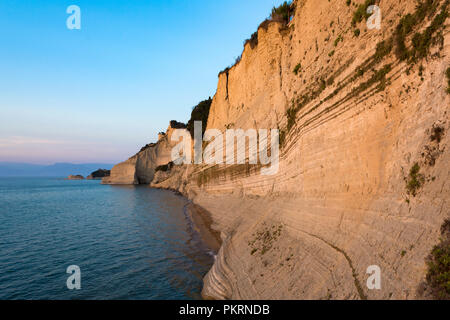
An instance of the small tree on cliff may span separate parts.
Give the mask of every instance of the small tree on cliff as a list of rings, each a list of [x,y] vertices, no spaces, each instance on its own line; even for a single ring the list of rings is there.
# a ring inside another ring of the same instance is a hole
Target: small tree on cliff
[[[285,1],[285,2],[278,7],[273,7],[270,20],[274,21],[278,21],[286,23],[286,24],[289,23],[291,15],[293,14],[291,7],[292,2]]]

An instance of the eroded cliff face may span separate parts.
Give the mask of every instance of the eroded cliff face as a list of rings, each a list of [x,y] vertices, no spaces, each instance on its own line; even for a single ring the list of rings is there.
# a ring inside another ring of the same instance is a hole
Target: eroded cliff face
[[[152,186],[178,190],[211,213],[214,228],[220,231],[223,242],[214,265],[206,277],[203,294],[206,299],[410,299],[426,297],[419,289],[426,275],[426,257],[439,238],[440,226],[450,213],[449,101],[445,73],[450,64],[448,16],[433,33],[425,56],[412,52],[416,59],[403,59],[397,26],[407,14],[417,14],[416,1],[381,1],[382,24],[380,30],[367,30],[365,21],[351,25],[355,7],[340,0],[322,1],[298,0],[294,18],[287,27],[280,23],[272,22],[259,29],[257,45],[246,44],[240,63],[221,75],[208,120],[208,129],[247,128],[280,128],[282,145],[279,171],[276,175],[262,176],[258,167],[247,165],[195,165],[179,166],[153,181]],[[152,182],[154,165],[167,164],[167,143],[163,141],[150,150],[141,153],[112,170],[112,181]],[[404,44],[411,51],[413,36],[430,26],[449,1],[433,1],[434,7],[404,35]],[[369,290],[366,284],[368,266],[380,266],[382,284],[380,290]]]

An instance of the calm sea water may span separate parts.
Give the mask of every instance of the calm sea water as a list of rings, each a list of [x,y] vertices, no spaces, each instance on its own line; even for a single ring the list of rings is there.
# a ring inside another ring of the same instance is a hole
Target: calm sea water
[[[156,190],[145,187],[121,187],[101,185],[99,181],[68,181],[60,179],[26,178],[0,178],[0,299],[200,299],[202,279],[212,264],[213,257],[194,231],[184,212],[185,199],[168,191]],[[78,265],[81,270],[81,290],[68,290],[65,283],[70,275],[65,272],[69,265]]]

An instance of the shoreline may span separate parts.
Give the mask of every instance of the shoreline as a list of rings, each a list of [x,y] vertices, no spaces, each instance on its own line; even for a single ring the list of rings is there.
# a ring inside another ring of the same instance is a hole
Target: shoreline
[[[198,232],[203,242],[212,250],[213,250],[216,255],[222,245],[222,240],[220,235],[220,231],[217,230],[212,227],[213,221],[211,213],[202,207],[194,203],[187,197],[184,194],[177,190],[169,188],[151,187],[149,188],[170,191],[174,192],[177,195],[184,197],[188,202],[185,207],[186,212],[188,217],[192,223],[194,230]]]
[[[187,213],[189,218],[192,222],[194,228],[199,234],[202,239],[207,246],[217,254],[219,250],[222,245],[222,241],[220,236],[220,232],[216,230],[212,227],[213,221],[209,212],[205,209],[200,206],[195,204],[190,201],[185,207]]]
[[[172,188],[152,187],[149,188],[170,191],[184,198],[188,201],[184,208],[187,217],[192,224],[192,228],[197,232],[204,243],[214,254],[214,258],[215,260],[223,244],[220,231],[217,230],[212,227],[213,221],[211,213],[199,205],[196,204],[180,191]],[[203,300],[215,300],[217,299],[204,293],[205,292],[206,280],[208,275],[214,267],[214,262],[208,272],[203,278],[203,284],[201,292],[201,296]]]

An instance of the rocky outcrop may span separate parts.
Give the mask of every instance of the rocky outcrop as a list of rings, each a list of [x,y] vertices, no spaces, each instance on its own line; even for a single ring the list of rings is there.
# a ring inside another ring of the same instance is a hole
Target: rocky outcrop
[[[198,165],[176,166],[154,178],[154,168],[171,161],[155,150],[171,147],[162,139],[148,154],[136,156],[113,171],[116,181],[145,182],[158,187],[178,190],[212,214],[212,228],[221,232],[222,245],[213,267],[205,278],[203,297],[218,299],[421,299],[419,287],[425,279],[427,269],[426,258],[439,240],[441,224],[450,214],[449,97],[445,72],[450,64],[448,18],[441,13],[448,1],[432,1],[432,7],[416,7],[416,1],[380,1],[383,28],[370,30],[355,15],[355,8],[339,0],[324,1],[298,0],[294,17],[288,26],[278,22],[266,22],[258,31],[256,40],[247,42],[241,60],[233,67],[220,74],[217,91],[213,99],[208,120],[208,129],[248,128],[280,128],[282,145],[279,172],[271,176],[261,176],[258,167],[247,165]],[[382,288],[371,290],[366,284],[368,267],[376,265],[381,269]],[[137,165],[144,158],[148,160],[145,167]]]
[[[84,180],[84,177],[81,175],[69,175],[67,179],[68,180]]]

